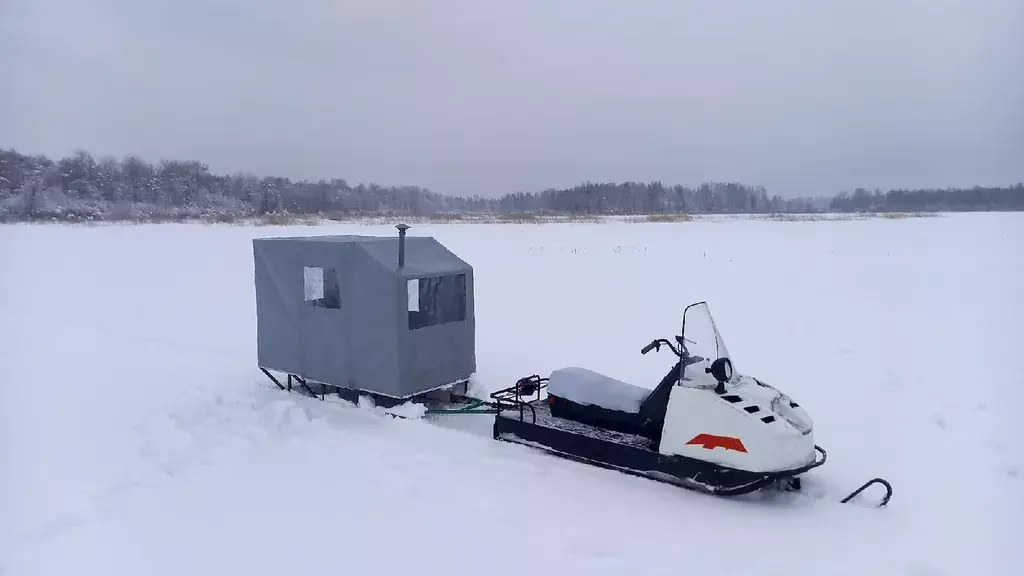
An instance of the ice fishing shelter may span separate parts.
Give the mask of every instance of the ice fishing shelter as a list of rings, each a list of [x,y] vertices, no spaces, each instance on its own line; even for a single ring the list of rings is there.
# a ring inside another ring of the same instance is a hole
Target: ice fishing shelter
[[[348,235],[258,238],[253,240],[258,366],[334,387],[368,392],[396,398],[405,398],[467,379],[476,370],[473,268],[432,237],[407,237],[404,223],[396,236],[378,237]]]

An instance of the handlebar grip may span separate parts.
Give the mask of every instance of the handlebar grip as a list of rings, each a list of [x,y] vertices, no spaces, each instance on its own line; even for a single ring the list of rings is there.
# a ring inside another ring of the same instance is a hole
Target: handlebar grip
[[[656,347],[658,346],[658,345],[657,341],[652,341],[651,343],[646,346],[641,350],[641,354],[646,354]]]

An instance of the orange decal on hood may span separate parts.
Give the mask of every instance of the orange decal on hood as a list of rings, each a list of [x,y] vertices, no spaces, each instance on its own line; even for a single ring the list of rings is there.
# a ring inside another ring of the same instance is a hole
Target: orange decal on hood
[[[747,451],[740,438],[701,433],[696,436],[686,443],[689,445],[695,445],[702,446],[706,449],[713,450],[714,448],[721,447],[727,450],[731,450],[746,453]]]

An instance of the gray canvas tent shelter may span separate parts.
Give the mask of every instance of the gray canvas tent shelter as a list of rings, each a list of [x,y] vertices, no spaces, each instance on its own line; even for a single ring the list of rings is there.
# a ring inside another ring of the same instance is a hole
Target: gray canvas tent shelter
[[[473,285],[473,268],[432,237],[405,237],[405,225],[399,225],[400,235],[389,237],[351,236],[324,236],[257,238],[253,240],[258,366],[337,388],[364,391],[394,398],[405,398],[467,380],[476,369]]]

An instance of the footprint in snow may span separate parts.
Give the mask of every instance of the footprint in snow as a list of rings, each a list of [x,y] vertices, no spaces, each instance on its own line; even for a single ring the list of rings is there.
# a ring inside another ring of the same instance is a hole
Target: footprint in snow
[[[1012,465],[1004,465],[1003,471],[1010,479],[1015,479],[1019,478],[1020,473],[1018,468]]]
[[[948,422],[946,418],[938,415],[934,415],[933,420],[938,427],[945,430],[948,426]]]

